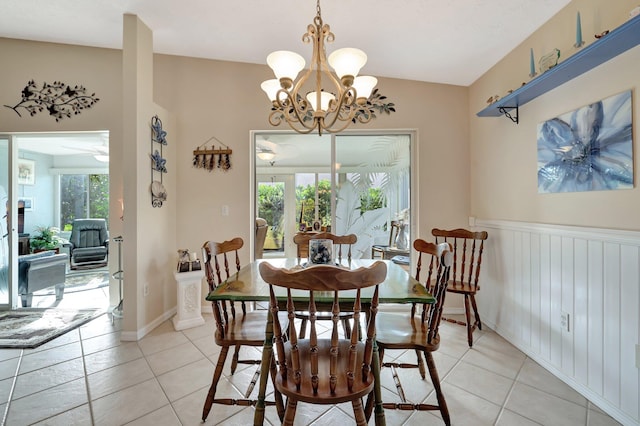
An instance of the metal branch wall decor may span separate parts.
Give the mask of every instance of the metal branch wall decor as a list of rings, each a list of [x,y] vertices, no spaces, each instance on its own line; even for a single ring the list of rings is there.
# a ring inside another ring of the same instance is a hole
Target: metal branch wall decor
[[[21,92],[22,100],[13,106],[5,105],[4,106],[13,110],[22,118],[19,109],[23,108],[32,116],[39,112],[47,110],[50,116],[53,116],[57,122],[66,117],[69,118],[73,115],[79,115],[82,110],[90,108],[99,101],[94,92],[88,95],[86,90],[83,86],[75,85],[73,88],[65,83],[59,81],[55,81],[51,84],[44,82],[40,89],[36,84],[34,80],[30,80]]]
[[[196,148],[193,152],[193,166],[197,168],[202,168],[207,170],[210,172],[217,168],[227,172],[231,168],[230,155],[232,154],[232,150],[226,145],[220,141],[214,136],[213,136]],[[205,145],[212,140],[215,140],[225,147],[216,150],[214,145],[211,146],[211,149],[207,149]]]
[[[163,183],[163,175],[167,173],[166,160],[162,155],[163,146],[168,145],[166,138],[167,132],[163,130],[161,121],[156,114],[151,120],[151,151],[150,155],[151,161],[151,183],[152,207],[162,207],[163,203],[167,198],[167,193]],[[159,144],[159,149],[155,149],[155,144]],[[155,175],[159,174],[159,180]]]

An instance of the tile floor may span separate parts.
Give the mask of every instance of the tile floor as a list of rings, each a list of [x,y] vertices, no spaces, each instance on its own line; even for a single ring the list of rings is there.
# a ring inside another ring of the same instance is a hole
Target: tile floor
[[[213,340],[214,323],[211,315],[205,315],[206,325],[177,332],[168,320],[138,342],[121,342],[119,338],[119,319],[112,322],[109,315],[103,316],[32,351],[0,349],[0,411],[4,425],[199,425],[202,407],[219,351]],[[492,331],[476,332],[473,350],[467,347],[464,327],[444,322],[441,327],[442,345],[435,358],[454,425],[519,425],[568,425],[592,426],[615,425],[619,424]],[[353,424],[349,406],[305,406],[299,406],[296,425]],[[253,408],[214,405],[206,425],[252,425]],[[429,380],[421,380],[416,370],[400,371],[405,392],[412,402],[436,401]],[[254,370],[255,366],[243,366],[231,377],[227,365],[217,393],[239,399]],[[438,413],[386,411],[387,425],[443,425]],[[83,297],[85,304],[104,305],[107,300],[104,289],[65,295],[61,305],[77,303]],[[383,400],[398,401],[389,370],[383,368]],[[275,408],[267,407],[267,424],[278,424]],[[387,353],[391,357],[413,359],[414,353]]]

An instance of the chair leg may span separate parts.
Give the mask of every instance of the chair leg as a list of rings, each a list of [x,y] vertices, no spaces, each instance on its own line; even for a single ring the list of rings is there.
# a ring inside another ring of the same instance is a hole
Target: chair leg
[[[297,401],[293,400],[292,398],[288,398],[287,403],[287,405],[284,417],[282,424],[284,426],[293,426],[294,422],[295,415],[297,407]]]
[[[307,324],[307,320],[303,318],[301,321],[299,334],[299,338],[302,339],[305,337]]]
[[[202,421],[205,422],[208,415],[211,409],[214,399],[217,387],[218,382],[222,373],[222,372],[229,348],[226,346],[222,346],[220,354],[214,372],[212,383],[208,392],[203,409],[202,417]]]
[[[240,349],[240,345],[236,345],[235,348],[234,353],[232,357],[231,370],[231,371],[232,376],[235,372],[237,368],[239,356]]]
[[[470,308],[469,295],[465,294],[464,299],[465,311],[466,319],[466,323],[468,342],[469,347],[472,347],[473,343],[473,336],[472,334],[473,330],[473,326],[471,322],[471,315]]]
[[[420,351],[416,349],[415,351],[417,358],[417,365],[421,376],[423,380],[425,379],[426,375],[426,373],[424,363]]]
[[[482,327],[480,318],[475,299],[475,295],[472,294],[470,295],[472,307],[475,315],[476,323],[473,325],[477,325],[478,329],[482,331]]]
[[[342,324],[346,340],[351,338],[351,328],[350,321],[347,319],[343,319],[342,322]]]
[[[357,398],[357,399],[352,400],[352,404],[356,425],[361,426],[366,426],[367,422],[365,418],[365,414],[361,398]]]
[[[282,393],[275,387],[276,375],[277,374],[276,361],[273,352],[271,356],[270,370],[270,374],[272,381],[273,386],[274,384],[274,399],[278,416],[281,422],[283,421],[285,412],[285,407],[283,403]]]
[[[451,425],[449,413],[445,398],[442,392],[439,378],[435,363],[431,352],[425,351],[424,352],[431,380],[435,390],[438,403],[438,406],[445,424],[445,425],[449,426]]]

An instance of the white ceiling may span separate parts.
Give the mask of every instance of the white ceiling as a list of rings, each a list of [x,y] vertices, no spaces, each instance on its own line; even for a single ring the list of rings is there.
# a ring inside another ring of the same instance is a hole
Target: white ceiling
[[[121,49],[122,45],[122,22],[124,13],[136,14],[153,31],[154,51],[160,53],[252,63],[264,64],[266,56],[273,50],[293,50],[309,60],[312,50],[301,42],[302,35],[315,16],[315,2],[311,0],[65,0],[0,0],[0,37],[45,41]],[[335,43],[327,48],[328,52],[341,47],[358,47],[368,54],[369,60],[361,72],[377,76],[468,86],[567,4],[568,0],[322,0],[321,5],[323,18],[335,35]]]

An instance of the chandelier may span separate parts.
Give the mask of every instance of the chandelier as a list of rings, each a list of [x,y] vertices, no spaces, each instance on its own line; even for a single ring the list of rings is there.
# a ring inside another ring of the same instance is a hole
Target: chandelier
[[[317,0],[316,15],[312,24],[308,25],[307,32],[301,37],[304,43],[313,43],[313,52],[309,68],[296,82],[296,78],[305,66],[305,59],[295,52],[285,51],[277,51],[268,55],[267,62],[277,78],[265,81],[260,85],[272,102],[272,111],[269,116],[269,121],[272,126],[278,126],[283,120],[298,133],[307,134],[317,129],[320,136],[323,132],[334,133],[342,131],[352,122],[368,123],[374,116],[367,107],[367,101],[378,80],[371,76],[356,76],[367,60],[366,54],[361,50],[353,48],[338,49],[326,57],[325,44],[333,42],[335,37],[328,24],[324,24],[321,15],[320,2]],[[334,69],[335,73],[330,70],[329,65]]]

